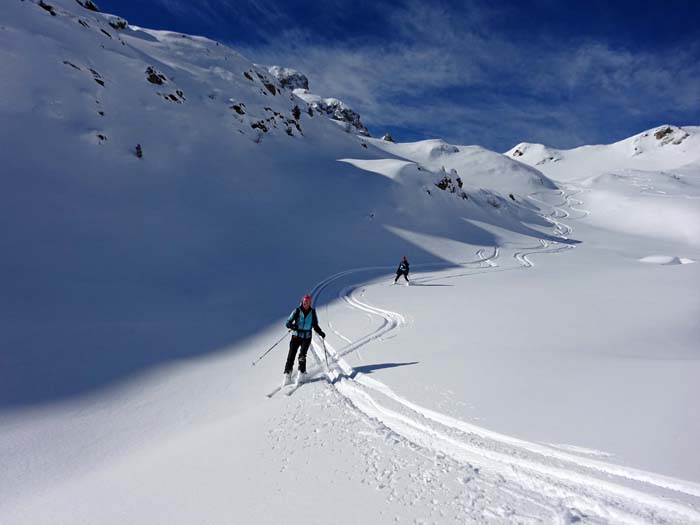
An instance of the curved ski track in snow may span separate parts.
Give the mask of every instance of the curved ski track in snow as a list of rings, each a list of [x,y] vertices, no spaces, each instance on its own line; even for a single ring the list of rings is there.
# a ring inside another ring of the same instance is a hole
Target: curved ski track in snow
[[[329,344],[324,344],[334,364],[325,372],[330,383],[351,406],[415,447],[448,457],[476,473],[478,484],[489,497],[502,500],[504,493],[510,507],[527,509],[519,521],[539,522],[638,523],[700,523],[700,485],[571,453],[564,450],[497,433],[418,405],[400,396],[382,383],[356,371],[343,357],[370,342],[400,329],[407,322],[401,314],[371,305],[358,298],[359,284],[341,288],[339,296],[348,306],[380,319],[380,325],[370,333],[353,341],[334,330],[347,344],[338,350]],[[581,191],[567,193],[560,191],[563,202],[553,206],[531,195],[530,199],[553,209],[548,218],[557,234],[565,239],[573,229],[557,220],[572,217],[563,205],[585,217],[588,212],[572,207],[583,202],[569,198]],[[528,256],[541,253],[553,253],[573,248],[566,244],[550,248],[549,241],[541,240],[539,246],[514,253],[514,258],[526,269],[534,265]],[[390,269],[394,267],[366,267],[340,272],[321,281],[311,293],[316,296],[338,279],[367,270]],[[498,266],[493,262],[500,255],[497,248],[490,257],[481,248],[477,253],[478,261],[465,262],[462,266],[487,264],[487,270]],[[325,367],[324,347],[315,341],[312,346],[317,365],[308,371],[313,375]],[[533,507],[540,514],[532,517]]]

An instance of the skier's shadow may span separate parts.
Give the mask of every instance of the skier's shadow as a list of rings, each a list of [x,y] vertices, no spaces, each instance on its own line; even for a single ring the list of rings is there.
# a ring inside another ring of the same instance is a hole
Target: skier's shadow
[[[450,287],[454,285],[444,284],[422,284],[421,282],[417,282],[414,280],[415,281],[411,281],[411,287],[415,287],[419,286],[424,287]]]
[[[391,368],[402,366],[418,364],[420,362],[414,361],[415,362],[395,363],[383,363],[353,367],[353,371],[352,374],[348,375],[342,372],[338,368],[339,375],[331,380],[331,384],[335,384],[338,381],[344,378],[349,379],[355,379],[359,373],[370,374],[376,370]],[[308,381],[309,382],[325,380],[323,376],[316,377]]]
[[[375,371],[378,370],[397,367],[417,364],[420,362],[414,361],[415,362],[393,363],[383,363],[368,365],[353,367],[354,371],[352,378],[359,373],[370,374]]]
[[[320,373],[322,374],[309,378],[304,381],[304,384],[309,384],[319,382],[323,382],[327,380],[324,373]]]

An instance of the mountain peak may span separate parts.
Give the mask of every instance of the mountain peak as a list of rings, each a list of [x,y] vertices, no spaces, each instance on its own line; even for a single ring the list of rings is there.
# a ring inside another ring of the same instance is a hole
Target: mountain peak
[[[297,89],[309,89],[309,82],[307,77],[302,73],[294,69],[274,65],[267,68],[267,69],[279,82],[281,86],[292,90]]]
[[[319,113],[324,114],[336,122],[344,124],[346,130],[366,136],[370,136],[369,131],[361,120],[360,114],[353,110],[342,101],[336,98],[330,97],[325,98],[310,92],[308,78],[302,73],[294,69],[274,65],[266,68],[269,73],[275,77],[282,86],[293,90],[295,95],[303,100]]]
[[[539,169],[558,180],[569,180],[596,175],[618,169],[643,169],[646,165],[659,169],[673,169],[700,159],[700,137],[699,128],[688,126],[684,128],[676,125],[664,124],[611,144],[582,146],[574,149],[562,150],[551,148],[541,144],[520,143],[504,154],[509,157]]]

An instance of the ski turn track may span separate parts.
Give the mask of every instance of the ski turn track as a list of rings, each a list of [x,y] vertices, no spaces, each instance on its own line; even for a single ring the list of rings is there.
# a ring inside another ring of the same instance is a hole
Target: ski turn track
[[[378,318],[381,324],[371,332],[353,341],[333,329],[347,344],[337,349],[326,342],[326,349],[333,364],[326,370],[323,347],[314,340],[312,348],[316,366],[309,370],[311,376],[322,371],[341,399],[365,418],[416,451],[453,462],[469,482],[470,498],[477,497],[490,503],[484,508],[464,507],[459,520],[510,523],[602,523],[627,524],[700,523],[700,485],[575,454],[559,449],[497,433],[418,405],[404,398],[382,383],[354,369],[343,357],[368,343],[400,330],[407,322],[401,314],[368,304],[358,297],[359,285],[342,287],[338,295],[348,306]],[[569,193],[561,191],[562,202],[555,206],[539,200],[533,195],[530,199],[553,210],[548,218],[557,234],[565,239],[573,230],[558,220],[570,217],[564,206],[584,217],[588,212],[570,206],[582,202],[569,198],[580,191]],[[535,265],[527,256],[573,249],[571,245],[541,241],[537,247],[516,252],[513,256],[525,270]],[[463,263],[464,268],[474,265],[492,272],[500,252],[496,249],[489,257],[482,248],[476,253],[479,260]],[[350,270],[333,275],[317,285],[311,294],[318,297],[332,282],[361,271],[394,267],[375,267]],[[488,508],[501,509],[495,515]]]

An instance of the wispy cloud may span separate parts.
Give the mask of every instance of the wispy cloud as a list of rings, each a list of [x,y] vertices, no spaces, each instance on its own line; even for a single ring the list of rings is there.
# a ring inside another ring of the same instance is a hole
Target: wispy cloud
[[[258,40],[259,45],[268,45],[266,37],[274,35],[275,29],[289,20],[286,11],[273,2],[269,2],[257,0],[199,0],[195,2],[188,0],[150,0],[158,7],[174,16],[197,19],[214,33],[225,36],[230,39],[240,41],[241,37],[245,35],[245,40]]]
[[[594,39],[565,40],[539,35],[512,35],[497,24],[509,12],[474,1],[467,9],[448,5],[411,1],[377,14],[386,30],[359,38],[355,36],[328,39],[281,11],[274,14],[278,24],[260,42],[232,43],[257,62],[283,65],[299,69],[310,78],[312,92],[343,99],[359,111],[371,129],[405,128],[415,134],[428,133],[455,141],[480,140],[482,145],[503,150],[522,140],[540,140],[561,147],[616,138],[615,133],[633,133],[647,118],[653,126],[655,118],[683,119],[683,114],[699,118],[700,68],[699,45],[686,42],[657,51],[637,51]],[[627,130],[620,123],[626,119]]]

